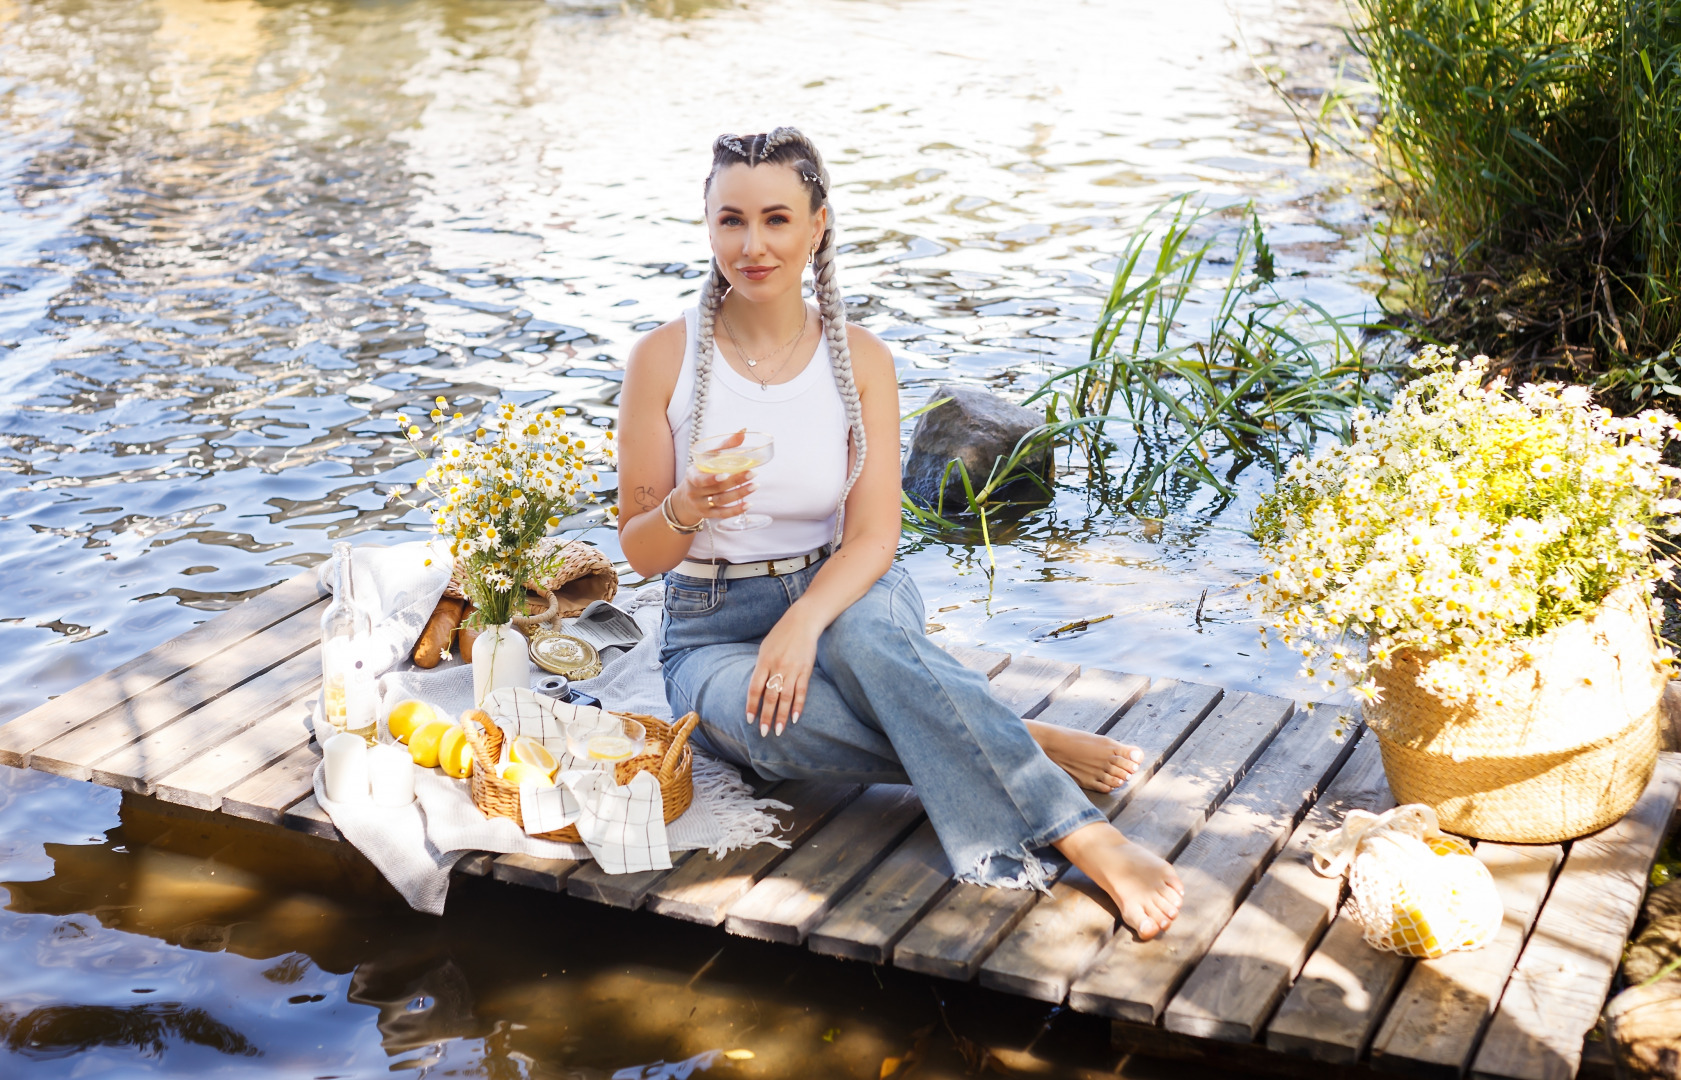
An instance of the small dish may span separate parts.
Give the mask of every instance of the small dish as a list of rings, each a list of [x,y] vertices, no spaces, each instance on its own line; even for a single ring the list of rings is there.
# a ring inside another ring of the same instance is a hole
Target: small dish
[[[567,751],[581,765],[612,764],[635,757],[642,753],[646,744],[646,730],[639,721],[609,713],[602,712],[600,724],[587,726],[581,724],[569,725],[567,732]]]
[[[584,680],[601,673],[601,664],[598,651],[589,643],[557,631],[538,631],[530,640],[529,653],[535,665],[552,674],[562,675],[571,680]]]

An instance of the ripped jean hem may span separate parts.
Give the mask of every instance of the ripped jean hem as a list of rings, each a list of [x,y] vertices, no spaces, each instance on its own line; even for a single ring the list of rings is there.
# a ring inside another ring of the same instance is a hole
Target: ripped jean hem
[[[1089,806],[1072,817],[1043,831],[1040,835],[1021,842],[1018,852],[1006,848],[984,854],[976,858],[967,869],[955,875],[956,882],[999,888],[1022,890],[1035,890],[1048,896],[1051,884],[1061,871],[1034,853],[1036,849],[1041,849],[1085,826],[1107,820],[1096,807]]]

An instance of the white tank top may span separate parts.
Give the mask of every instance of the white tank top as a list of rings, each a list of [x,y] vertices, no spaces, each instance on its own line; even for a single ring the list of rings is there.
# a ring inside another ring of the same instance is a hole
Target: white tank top
[[[798,555],[832,542],[840,496],[846,478],[849,448],[849,429],[844,406],[835,383],[826,336],[820,334],[820,342],[806,367],[790,381],[765,387],[739,373],[715,350],[711,366],[709,393],[702,438],[743,429],[766,432],[774,438],[773,460],[756,470],[756,489],[748,500],[751,510],[771,516],[771,526],[736,533],[709,527],[697,535],[689,553],[692,558],[746,562]],[[688,468],[690,429],[694,397],[698,310],[692,307],[685,313],[686,343],[681,370],[666,411],[673,432],[677,482]]]

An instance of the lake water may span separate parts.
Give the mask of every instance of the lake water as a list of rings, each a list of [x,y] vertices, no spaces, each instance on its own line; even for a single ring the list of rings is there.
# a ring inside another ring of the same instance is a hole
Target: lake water
[[[1150,209],[1187,190],[1216,207],[1256,200],[1290,292],[1352,315],[1370,306],[1372,202],[1352,166],[1309,167],[1302,138],[1249,59],[1313,81],[1338,38],[1329,4],[966,0],[703,2],[0,0],[0,722],[321,560],[334,541],[425,528],[393,495],[420,472],[394,436],[398,408],[443,393],[466,409],[497,398],[565,404],[579,428],[613,424],[620,365],[636,335],[690,305],[706,252],[699,197],[713,135],[796,122],[824,148],[833,174],[851,313],[894,347],[907,411],[949,379],[1020,395],[1053,369],[1081,359],[1117,253]],[[1104,1024],[957,985],[839,962],[486,882],[459,887],[443,920],[410,914],[332,850],[180,817],[90,786],[0,769],[0,874],[11,900],[0,916],[0,1074],[185,1075],[878,1076],[885,1058],[919,1060],[917,1076],[959,1075],[987,1051],[1005,1066],[1071,1076],[1115,1068]],[[1240,585],[1256,569],[1247,516],[1267,477],[1250,468],[1229,502],[1189,487],[1135,514],[1095,508],[1070,476],[1052,506],[996,537],[997,574],[974,546],[907,540],[904,557],[947,640],[1301,697],[1290,657],[1261,651]],[[1107,614],[1087,631],[1039,641],[1050,628]],[[609,529],[587,536],[617,555]]]

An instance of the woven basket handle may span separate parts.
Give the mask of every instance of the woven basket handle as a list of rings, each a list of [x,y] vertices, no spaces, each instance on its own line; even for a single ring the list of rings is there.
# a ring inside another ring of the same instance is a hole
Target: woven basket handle
[[[662,780],[671,778],[674,774],[681,756],[681,752],[699,722],[698,713],[692,711],[681,719],[674,730],[670,745],[661,761],[658,774]]]
[[[522,614],[515,614],[510,617],[510,621],[516,628],[523,630],[529,627],[546,624],[558,614],[560,607],[559,597],[549,589],[536,586],[535,591],[547,599],[548,606],[543,613],[533,616]]]

